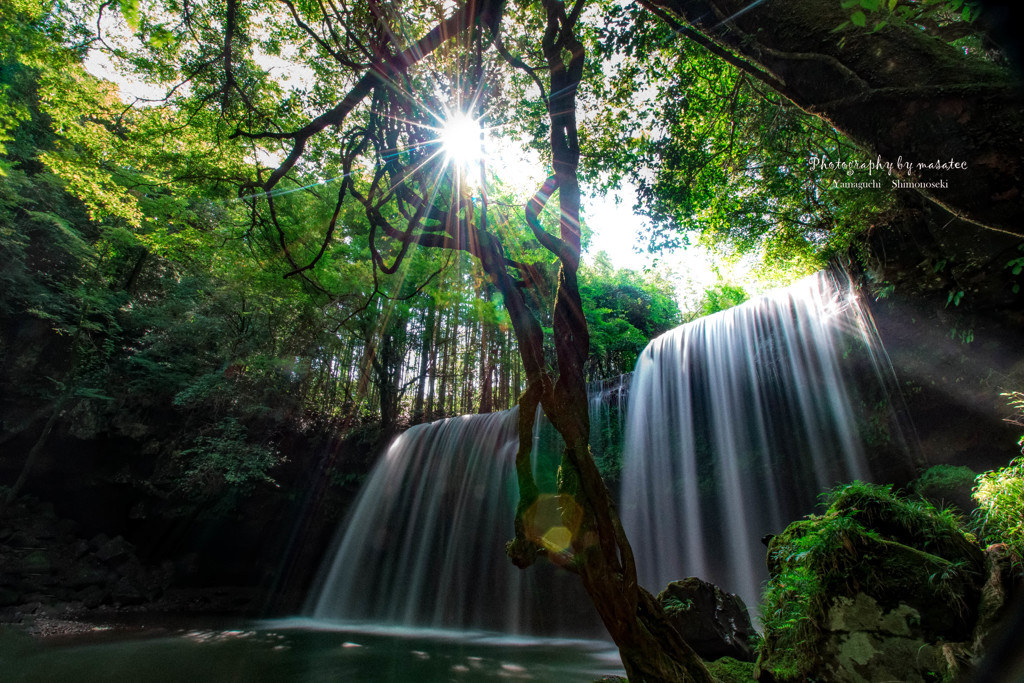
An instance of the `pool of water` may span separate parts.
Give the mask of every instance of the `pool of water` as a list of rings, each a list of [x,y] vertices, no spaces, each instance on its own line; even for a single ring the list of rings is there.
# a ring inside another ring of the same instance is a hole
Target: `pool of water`
[[[50,642],[29,641],[9,635],[0,640],[0,667],[3,681],[53,683],[126,681],[143,683],[252,682],[406,682],[415,683],[526,680],[566,683],[586,683],[607,674],[622,674],[615,646],[602,641],[542,639],[490,633],[394,628],[290,619],[250,624],[245,628],[186,629],[154,637],[141,630],[133,633],[104,632]]]

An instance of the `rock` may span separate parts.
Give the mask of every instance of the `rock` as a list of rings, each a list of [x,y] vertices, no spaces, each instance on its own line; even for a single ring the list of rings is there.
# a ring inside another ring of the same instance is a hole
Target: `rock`
[[[122,536],[118,536],[100,545],[95,555],[105,562],[112,564],[126,560],[131,556],[133,549],[131,545]]]
[[[80,592],[77,597],[87,609],[94,609],[103,604],[110,602],[111,596],[110,591],[104,589],[97,585],[93,585]]]
[[[107,578],[107,571],[97,566],[82,563],[72,569],[65,580],[70,587],[78,589],[90,586],[100,585],[106,582]]]
[[[131,605],[137,605],[145,602],[145,597],[139,589],[126,577],[119,580],[114,587],[111,593],[111,598],[115,604],[124,606]]]
[[[49,572],[52,566],[50,560],[44,552],[40,551],[35,551],[30,553],[22,559],[21,566],[21,571],[28,574],[44,574]]]
[[[17,548],[28,548],[36,546],[38,540],[21,530],[13,532],[6,542],[10,547]]]
[[[721,590],[717,586],[693,577],[670,583],[658,596],[658,600],[671,621],[686,641],[702,659],[712,661],[724,657],[730,657],[740,661],[753,662],[756,656],[750,641],[756,637],[746,606],[738,596]]]
[[[947,667],[941,640],[926,637],[918,626],[923,622],[918,610],[904,603],[898,603],[894,609],[886,610],[872,597],[864,593],[857,593],[854,598],[842,597],[836,599],[827,613],[819,655],[822,661],[820,672],[826,680],[839,682],[864,683],[886,680],[924,683],[932,679],[930,672],[944,671]]]
[[[89,543],[83,539],[75,539],[70,546],[70,554],[76,559],[82,557],[88,553],[90,548]]]
[[[92,549],[97,550],[107,543],[110,540],[109,537],[104,534],[100,533],[95,536],[89,540],[89,544]]]
[[[22,594],[18,591],[5,586],[0,586],[0,607],[7,607],[20,604],[23,602]]]
[[[29,523],[25,531],[32,538],[43,541],[49,541],[57,537],[61,534],[57,519],[50,515],[34,517]]]
[[[886,680],[922,683],[956,677],[964,646],[972,639],[979,612],[986,557],[951,516],[922,501],[902,498],[886,487],[858,483],[836,490],[825,513],[793,524],[771,540],[768,563],[771,576],[766,592],[763,620],[765,631],[756,669],[758,681],[801,682],[815,679],[832,683],[869,683]]]

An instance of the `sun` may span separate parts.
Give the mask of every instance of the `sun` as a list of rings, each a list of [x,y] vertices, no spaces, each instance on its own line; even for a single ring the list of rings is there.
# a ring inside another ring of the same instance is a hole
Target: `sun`
[[[464,167],[481,161],[484,157],[483,146],[483,129],[479,120],[465,113],[457,113],[447,118],[441,128],[439,137],[441,141],[442,149],[449,161]]]

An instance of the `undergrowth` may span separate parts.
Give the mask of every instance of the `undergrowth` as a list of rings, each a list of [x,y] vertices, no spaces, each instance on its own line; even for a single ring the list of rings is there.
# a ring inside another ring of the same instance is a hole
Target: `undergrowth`
[[[1024,457],[1017,457],[1005,467],[981,474],[976,479],[973,497],[978,504],[974,517],[979,536],[987,543],[1005,543],[1010,549],[1017,572],[1024,573]],[[1012,392],[1004,395],[1008,397],[1010,405],[1017,409],[1019,417],[1007,421],[1024,427],[1024,392]],[[1024,451],[1024,435],[1018,442]]]

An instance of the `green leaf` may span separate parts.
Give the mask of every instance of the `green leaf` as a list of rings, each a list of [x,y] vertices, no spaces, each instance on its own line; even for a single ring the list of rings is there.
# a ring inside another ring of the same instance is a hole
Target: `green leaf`
[[[860,0],[843,0],[841,3],[841,9],[850,9],[856,6],[860,3]]]
[[[118,0],[118,2],[121,12],[129,26],[133,31],[138,31],[139,27],[139,4],[138,0]]]
[[[851,14],[850,20],[853,24],[859,27],[866,27],[866,14],[862,11],[858,11]]]
[[[897,4],[898,0],[889,0],[888,3],[888,8],[891,14],[892,11],[893,12]]]
[[[148,39],[148,43],[155,48],[162,48],[172,44],[175,40],[174,34],[166,29],[162,26],[158,26],[152,30]]]
[[[859,3],[862,8],[867,11],[877,11],[879,8],[879,0],[860,0]]]

